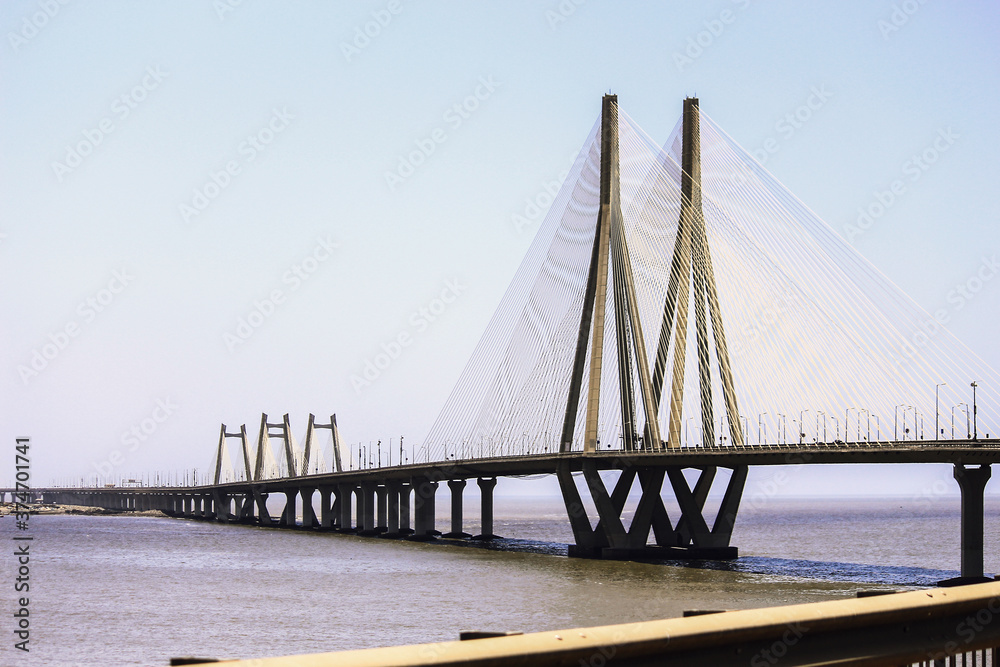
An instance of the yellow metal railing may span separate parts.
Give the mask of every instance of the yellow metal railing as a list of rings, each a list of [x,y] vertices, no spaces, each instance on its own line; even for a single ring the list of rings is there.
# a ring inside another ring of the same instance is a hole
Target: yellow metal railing
[[[781,665],[999,665],[1000,658],[1000,581],[942,589],[933,589],[871,597],[721,613],[608,626],[553,631],[461,641],[219,663],[245,667],[369,667],[433,665],[469,665],[482,666],[561,665],[569,667],[602,667],[606,665],[746,665],[762,667]]]

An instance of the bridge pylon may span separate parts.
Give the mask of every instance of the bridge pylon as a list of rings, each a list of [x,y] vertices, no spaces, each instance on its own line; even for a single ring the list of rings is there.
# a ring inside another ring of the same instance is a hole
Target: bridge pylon
[[[733,466],[722,504],[711,528],[703,515],[706,498],[718,471],[715,466],[702,467],[693,490],[679,467],[650,468],[629,464],[628,453],[681,447],[689,308],[693,302],[703,444],[715,444],[712,371],[713,345],[732,446],[743,446],[745,437],[738,407],[702,206],[699,99],[687,98],[684,102],[681,177],[681,207],[654,366],[650,368],[640,318],[632,266],[621,207],[619,152],[619,119],[617,95],[605,95],[602,104],[599,206],[559,451],[571,452],[580,404],[585,408],[583,453],[597,453],[608,278],[611,273],[612,306],[616,337],[622,434],[621,476],[610,494],[594,465],[585,461],[580,470],[561,463],[557,474],[576,539],[573,556],[630,557],[656,549],[670,549],[669,557],[733,558],[737,550],[728,545],[747,474],[747,466]],[[596,529],[591,526],[572,473],[581,472],[600,516]],[[643,493],[628,531],[620,519],[629,493],[637,477]],[[662,441],[658,414],[669,369],[671,382],[667,439]],[[661,495],[664,479],[668,480],[682,513],[675,524],[671,524]],[[637,423],[637,393],[644,419],[641,435]],[[646,547],[652,529],[657,547]],[[674,342],[672,369],[670,363],[671,338]],[[580,399],[587,373],[586,393]]]

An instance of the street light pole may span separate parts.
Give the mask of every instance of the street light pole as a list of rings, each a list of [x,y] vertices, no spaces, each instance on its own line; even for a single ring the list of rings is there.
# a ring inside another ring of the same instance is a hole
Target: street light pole
[[[758,433],[758,444],[761,445],[762,441],[761,432],[762,434],[762,428],[766,429],[766,425],[763,425],[762,417],[769,413],[765,412],[759,414]],[[766,439],[766,434],[763,438]]]
[[[977,382],[973,381],[970,386],[972,387],[973,391],[973,408],[972,415],[973,429],[973,433],[972,440],[977,440],[977,411],[976,394]]]
[[[939,428],[939,387],[948,385],[946,383],[940,383],[935,385],[935,441],[940,439],[941,432]]]

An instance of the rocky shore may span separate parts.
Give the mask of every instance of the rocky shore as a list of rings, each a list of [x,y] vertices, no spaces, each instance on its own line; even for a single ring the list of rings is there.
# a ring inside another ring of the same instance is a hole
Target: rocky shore
[[[68,505],[45,503],[35,503],[27,506],[28,514],[37,515],[119,515],[142,516],[155,516],[160,517],[168,516],[159,510],[147,510],[143,511],[108,509],[99,507]],[[15,503],[0,503],[0,516],[6,516],[14,513]]]

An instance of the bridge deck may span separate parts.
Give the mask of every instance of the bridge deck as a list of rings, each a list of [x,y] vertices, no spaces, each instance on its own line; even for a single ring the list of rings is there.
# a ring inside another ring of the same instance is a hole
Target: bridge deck
[[[567,464],[574,471],[581,471],[584,461],[592,462],[598,470],[611,470],[629,467],[647,468],[763,465],[929,463],[980,465],[1000,462],[1000,439],[974,441],[914,441],[879,443],[852,443],[832,445],[749,445],[741,447],[704,447],[625,452],[618,450],[589,453],[579,452],[549,453],[462,460],[437,461],[287,478],[264,479],[251,483],[265,492],[270,488],[315,487],[348,482],[408,480],[415,477],[430,477],[438,479],[463,479],[544,474],[554,474],[559,466]],[[92,489],[101,492],[127,491],[144,492],[174,490],[178,487],[116,487]],[[193,490],[219,488],[237,490],[249,486],[247,481],[235,481],[217,485],[186,487]],[[0,489],[9,493],[14,489]]]

